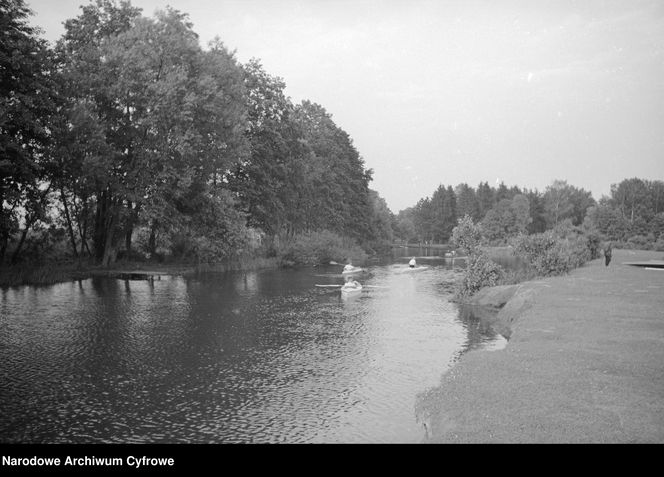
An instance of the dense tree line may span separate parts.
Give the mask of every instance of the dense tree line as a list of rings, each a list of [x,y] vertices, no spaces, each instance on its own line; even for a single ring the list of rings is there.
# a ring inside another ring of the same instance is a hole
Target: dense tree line
[[[82,7],[80,15],[65,22],[65,32],[53,48],[38,37],[38,31],[28,24],[30,12],[23,0],[0,0],[0,68],[2,91],[0,114],[0,263],[59,256],[88,257],[108,266],[120,255],[157,256],[164,254],[213,262],[245,250],[251,238],[269,242],[323,229],[373,249],[392,240],[392,217],[383,200],[369,186],[373,171],[367,170],[349,135],[337,126],[323,107],[307,100],[295,106],[285,94],[285,82],[267,73],[257,59],[242,65],[218,38],[203,49],[186,14],[168,8],[149,19],[128,1],[96,0]]]
[[[600,234],[606,240],[614,241],[619,245],[638,248],[664,248],[664,182],[660,180],[647,180],[632,178],[611,186],[610,196],[601,198],[599,203],[594,200],[590,192],[557,179],[542,192],[515,187],[508,187],[502,183],[494,188],[484,181],[475,188],[464,183],[453,187],[440,185],[430,197],[422,199],[413,207],[401,211],[396,218],[395,232],[398,238],[409,242],[447,243],[457,222],[466,215],[481,225],[483,236],[492,243],[506,243],[508,239],[523,234],[534,234],[562,227],[577,227]]]
[[[630,248],[654,248],[658,250],[664,250],[664,181],[631,178],[612,185],[609,197],[604,197],[594,206],[588,209],[584,222],[585,226],[596,230],[609,240],[616,242],[618,245]]]

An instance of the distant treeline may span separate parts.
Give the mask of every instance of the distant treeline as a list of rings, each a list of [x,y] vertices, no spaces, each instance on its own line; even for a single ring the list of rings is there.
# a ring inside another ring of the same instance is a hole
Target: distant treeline
[[[561,227],[581,227],[584,231],[597,233],[605,240],[615,241],[618,247],[664,249],[664,182],[660,180],[647,180],[632,178],[611,186],[610,197],[603,197],[597,202],[588,191],[569,184],[565,181],[556,180],[542,192],[501,184],[496,189],[484,181],[474,188],[464,183],[454,187],[440,185],[431,197],[422,198],[415,206],[399,212],[395,225],[395,236],[405,241],[414,242],[447,243],[459,219],[467,215],[481,225],[482,235],[492,244],[507,243],[508,239],[523,234],[534,234]]]
[[[86,257],[107,266],[120,256],[132,258],[168,257],[203,262],[219,261],[248,251],[274,255],[299,236],[325,230],[325,239],[373,250],[392,241],[391,214],[382,198],[368,187],[372,177],[347,133],[337,126],[323,107],[308,100],[296,105],[284,94],[285,84],[280,78],[268,74],[257,59],[242,65],[218,38],[203,49],[186,14],[169,8],[148,19],[128,1],[97,0],[82,7],[82,14],[65,22],[65,33],[52,49],[28,23],[30,12],[24,0],[0,0],[0,207],[0,263]]]

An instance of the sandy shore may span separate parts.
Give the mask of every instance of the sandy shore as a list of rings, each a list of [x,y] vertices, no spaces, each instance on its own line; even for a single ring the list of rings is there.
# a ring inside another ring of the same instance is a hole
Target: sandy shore
[[[664,442],[664,272],[622,265],[622,262],[664,258],[664,252],[648,252],[615,250],[611,264],[607,269],[602,260],[596,260],[566,276],[525,283],[520,291],[529,295],[530,306],[518,316],[512,326],[512,334],[508,347],[499,351],[476,351],[466,354],[442,379],[441,386],[426,394],[427,424],[430,442],[553,443],[631,443]]]

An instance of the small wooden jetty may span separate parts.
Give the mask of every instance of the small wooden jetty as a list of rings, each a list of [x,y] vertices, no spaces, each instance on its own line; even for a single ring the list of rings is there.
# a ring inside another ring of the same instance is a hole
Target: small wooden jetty
[[[623,265],[627,265],[648,268],[653,268],[664,269],[664,260],[650,260],[648,261],[625,262],[622,262]]]
[[[159,271],[137,270],[126,271],[120,270],[111,270],[113,271],[108,271],[98,274],[111,278],[115,278],[123,280],[150,280],[148,281],[161,280],[162,276],[168,275],[168,273],[163,272]]]

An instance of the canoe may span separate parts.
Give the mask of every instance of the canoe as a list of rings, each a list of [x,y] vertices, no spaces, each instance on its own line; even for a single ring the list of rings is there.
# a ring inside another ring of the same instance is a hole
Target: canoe
[[[364,270],[363,268],[359,267],[354,267],[354,268],[350,270],[346,270],[342,271],[342,275],[348,275],[363,272]]]
[[[362,285],[358,286],[342,286],[341,289],[341,293],[347,295],[356,293],[362,291]]]
[[[401,273],[406,273],[422,271],[427,269],[430,267],[424,266],[419,266],[410,268],[412,267],[405,268],[400,270]]]

